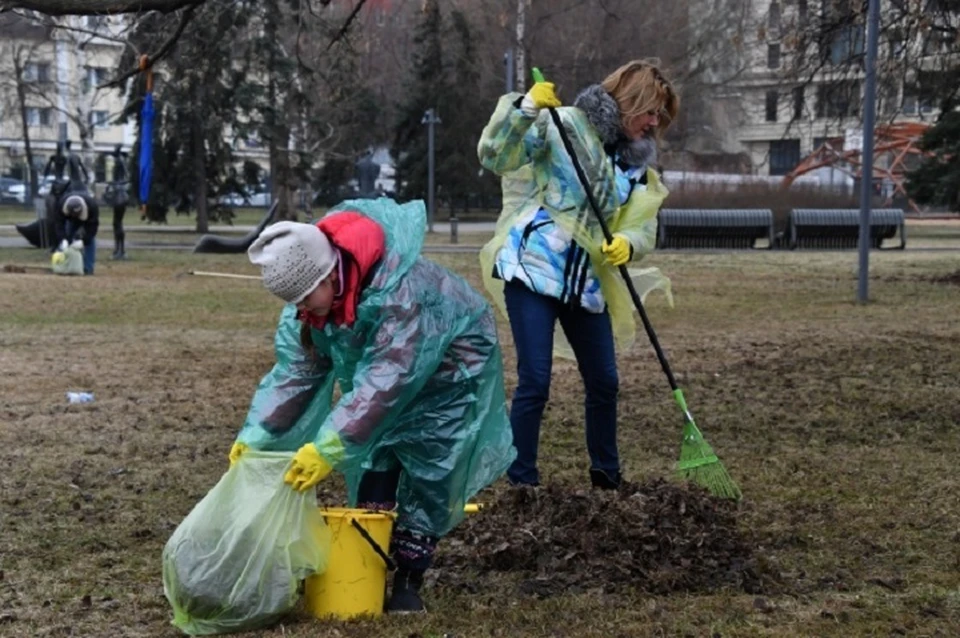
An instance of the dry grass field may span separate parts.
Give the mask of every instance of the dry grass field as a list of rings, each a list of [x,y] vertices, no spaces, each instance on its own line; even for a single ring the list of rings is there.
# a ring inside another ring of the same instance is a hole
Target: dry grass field
[[[855,253],[749,252],[722,254],[660,254],[653,260],[673,278],[676,306],[651,298],[649,312],[701,428],[746,495],[736,507],[718,506],[751,558],[758,580],[650,590],[642,584],[597,583],[598,568],[570,558],[535,576],[572,586],[531,590],[531,574],[490,567],[491,543],[512,540],[525,521],[495,512],[516,499],[502,480],[480,496],[494,508],[476,515],[441,545],[441,565],[425,592],[430,615],[344,623],[322,622],[297,612],[282,626],[248,635],[269,637],[612,636],[955,636],[960,625],[960,518],[956,490],[960,437],[960,260],[957,252],[876,252],[872,254],[870,305],[856,305]],[[130,263],[100,262],[95,278],[0,273],[0,535],[0,636],[176,637],[161,584],[160,550],[177,525],[227,468],[226,455],[257,383],[272,364],[272,331],[280,306],[256,282],[185,276],[192,269],[256,274],[243,256],[205,256],[167,251],[141,251]],[[621,381],[621,450],[627,478],[648,488],[673,472],[682,424],[651,349],[642,335],[632,351],[619,353]],[[558,361],[540,449],[547,507],[560,507],[567,497],[587,503],[581,384],[574,364]],[[436,255],[435,259],[479,284],[475,255]],[[45,263],[40,250],[0,249],[0,263]],[[509,393],[515,384],[513,345],[507,322],[500,323]],[[92,404],[67,405],[65,391],[94,391]],[[333,502],[341,495],[336,480],[323,485],[323,498]],[[583,528],[588,537],[605,522],[593,519]],[[671,569],[710,570],[697,562]],[[564,516],[577,520],[579,509],[568,507]],[[674,529],[671,542],[690,542]]]

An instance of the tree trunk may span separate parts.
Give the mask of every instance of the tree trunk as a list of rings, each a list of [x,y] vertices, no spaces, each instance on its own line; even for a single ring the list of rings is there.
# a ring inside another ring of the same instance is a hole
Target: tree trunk
[[[14,66],[17,96],[20,113],[25,154],[30,182],[30,186],[26,195],[25,203],[31,206],[38,190],[38,178],[36,169],[34,165],[27,115],[26,94],[26,88],[23,81],[23,65],[20,55],[21,51],[18,50],[13,59]]]
[[[516,43],[516,83],[517,91],[523,93],[526,91],[526,64],[525,53],[526,53],[524,41],[525,36],[526,8],[531,0],[517,0]]]
[[[196,210],[196,233],[209,233],[209,219],[207,203],[206,161],[203,131],[200,122],[195,118],[191,125],[191,134],[195,181],[194,196],[194,203]]]
[[[293,199],[292,171],[290,166],[289,153],[283,140],[287,137],[284,133],[288,133],[282,125],[275,128],[276,137],[270,140],[270,158],[272,185],[271,194],[274,202],[279,202],[275,219],[297,221],[297,214]]]

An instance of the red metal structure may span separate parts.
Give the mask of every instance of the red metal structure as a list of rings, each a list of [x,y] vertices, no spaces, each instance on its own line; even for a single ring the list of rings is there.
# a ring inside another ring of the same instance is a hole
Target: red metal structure
[[[876,126],[874,138],[874,164],[872,174],[873,179],[892,184],[893,188],[884,201],[884,205],[890,205],[892,198],[898,194],[906,198],[914,212],[920,213],[919,207],[907,194],[904,185],[908,168],[907,162],[914,156],[925,155],[919,148],[919,140],[930,124],[909,122]],[[800,162],[797,166],[784,176],[782,187],[787,189],[798,176],[826,166],[840,171],[856,179],[860,179],[862,175],[861,153],[859,149],[843,150],[844,137],[829,138],[818,148]]]

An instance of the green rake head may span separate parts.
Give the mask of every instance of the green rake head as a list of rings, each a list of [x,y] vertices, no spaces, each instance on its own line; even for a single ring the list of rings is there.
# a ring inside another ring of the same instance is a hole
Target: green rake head
[[[715,496],[737,500],[742,499],[742,492],[730,476],[710,445],[703,437],[686,407],[682,393],[679,389],[673,394],[684,413],[685,421],[683,431],[680,459],[677,464],[677,474],[683,479],[703,487]]]

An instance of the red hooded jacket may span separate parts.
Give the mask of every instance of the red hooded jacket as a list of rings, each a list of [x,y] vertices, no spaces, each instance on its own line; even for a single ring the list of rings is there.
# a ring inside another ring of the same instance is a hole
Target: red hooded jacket
[[[341,212],[322,218],[316,225],[327,237],[340,254],[341,262],[338,266],[341,276],[341,291],[335,298],[330,312],[325,318],[301,311],[298,318],[321,330],[328,320],[337,325],[352,325],[356,318],[356,311],[361,291],[368,281],[368,277],[385,252],[385,235],[381,226],[369,218],[356,212]]]

